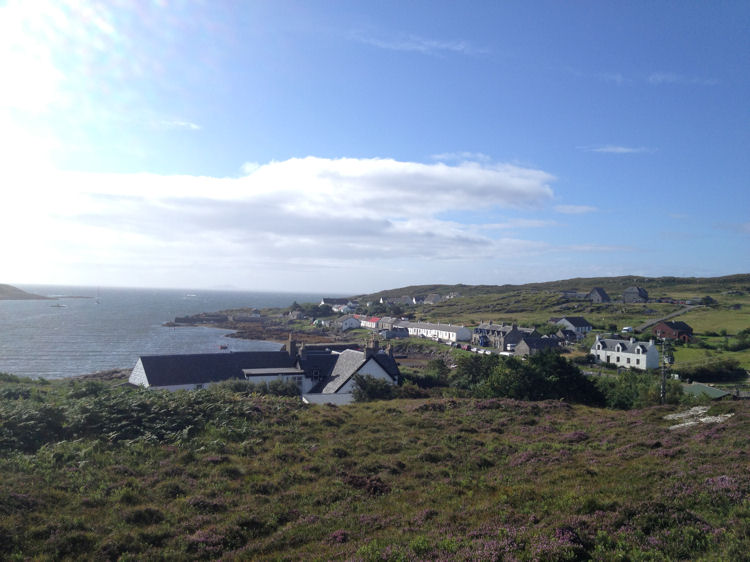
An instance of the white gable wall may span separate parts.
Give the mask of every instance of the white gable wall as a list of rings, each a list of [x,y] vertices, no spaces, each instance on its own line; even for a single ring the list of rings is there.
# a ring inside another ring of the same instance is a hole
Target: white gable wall
[[[302,393],[309,392],[316,383],[318,381],[313,381],[312,379],[300,374],[301,375],[260,375],[250,376],[246,378],[247,381],[253,384],[269,383],[275,381],[295,382]]]
[[[136,365],[130,375],[129,379],[129,383],[139,386],[148,387],[150,386],[141,359],[139,358]]]
[[[372,358],[359,368],[356,374],[369,375],[377,379],[387,380],[388,382],[393,383],[393,378]],[[352,393],[355,386],[355,380],[353,375],[337,392],[337,394]]]

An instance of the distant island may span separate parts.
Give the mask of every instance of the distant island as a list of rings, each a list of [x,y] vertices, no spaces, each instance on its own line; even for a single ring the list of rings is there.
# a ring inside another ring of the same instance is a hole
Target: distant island
[[[50,300],[49,297],[27,292],[23,290],[13,286],[5,284],[0,284],[0,300]]]

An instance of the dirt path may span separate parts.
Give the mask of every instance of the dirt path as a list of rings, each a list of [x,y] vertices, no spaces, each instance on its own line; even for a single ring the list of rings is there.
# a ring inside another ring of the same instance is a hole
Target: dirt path
[[[688,305],[679,310],[660,318],[654,319],[647,322],[637,327],[635,331],[639,333],[644,331],[650,327],[661,321],[665,321],[686,313],[702,305]]]

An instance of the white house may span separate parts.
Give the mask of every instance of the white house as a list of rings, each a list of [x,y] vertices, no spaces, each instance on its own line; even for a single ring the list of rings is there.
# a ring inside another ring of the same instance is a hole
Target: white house
[[[161,389],[173,391],[199,389],[226,380],[243,379],[256,384],[277,381],[293,382],[298,387],[305,403],[328,403],[345,404],[353,401],[354,375],[365,374],[386,380],[393,384],[398,384],[400,373],[390,347],[385,350],[380,349],[377,340],[373,339],[363,352],[347,349],[336,351],[324,346],[303,346],[298,350],[295,342],[290,339],[288,346],[278,351],[267,351],[228,353],[144,356],[139,358],[129,378],[129,383],[151,389]]]
[[[340,330],[345,331],[360,328],[361,324],[359,320],[355,316],[351,315],[347,315],[340,318],[335,321]]]
[[[652,338],[649,342],[642,341],[636,341],[634,337],[629,340],[602,338],[598,334],[590,352],[595,357],[597,362],[609,364],[613,366],[645,370],[659,367],[659,351]]]
[[[373,341],[364,352],[353,350],[345,350],[339,353],[334,367],[329,376],[325,378],[309,392],[303,394],[302,398],[305,403],[322,403],[347,404],[353,401],[353,391],[355,387],[355,374],[367,375],[384,380],[392,384],[398,384],[399,372],[397,365],[390,350],[384,351],[379,349],[377,341]]]
[[[439,340],[452,342],[465,341],[471,341],[472,331],[462,326],[456,326],[449,324],[414,322],[402,322],[401,325],[407,328],[410,336],[421,337],[435,340]]]
[[[372,317],[364,315],[355,314],[354,316],[360,323],[361,327],[370,329],[374,330],[377,329],[380,321],[380,317]]]
[[[302,375],[296,367],[296,357],[283,349],[279,351],[238,352],[203,354],[163,355],[140,356],[129,378],[131,384],[152,389],[163,389],[173,391],[184,389],[188,390],[202,388],[215,383],[227,380],[244,378],[243,370],[265,370],[263,378],[254,379],[258,382]]]
[[[583,338],[586,334],[592,330],[592,325],[582,317],[578,316],[567,316],[557,320],[555,324],[565,330],[569,330],[575,332],[579,340]]]

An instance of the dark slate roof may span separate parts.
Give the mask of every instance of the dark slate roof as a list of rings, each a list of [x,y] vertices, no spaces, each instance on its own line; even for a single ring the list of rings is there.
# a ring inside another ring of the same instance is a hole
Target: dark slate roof
[[[595,348],[597,343],[601,343],[603,349],[615,350],[618,344],[623,352],[630,353],[635,353],[636,348],[640,347],[643,353],[647,352],[650,342],[640,341],[632,341],[625,339],[599,338],[595,342],[592,348]]]
[[[588,294],[589,299],[594,294],[598,295],[601,300],[608,301],[610,300],[609,296],[603,288],[598,287],[594,287]]]
[[[399,378],[400,372],[397,362],[395,360],[390,354],[381,352],[374,355],[373,358],[389,375],[395,379]]]
[[[140,356],[140,358],[150,386],[158,387],[165,386],[212,383],[237,378],[243,378],[243,369],[282,368],[295,367],[294,361],[285,350],[279,351],[266,351],[200,354]]]
[[[346,350],[338,354],[332,355],[335,361],[335,365],[331,373],[320,381],[309,393],[335,393],[348,382],[355,373],[367,362],[365,353],[352,350]],[[390,354],[381,351],[370,357],[393,378],[397,382],[400,373],[396,362]]]
[[[590,323],[582,317],[578,316],[567,316],[560,319],[560,320],[566,320],[575,327],[580,328],[591,327]]]
[[[304,370],[307,376],[312,377],[316,376],[323,380],[331,375],[339,355],[335,353],[325,352],[307,352],[302,355],[300,359],[300,368]]]
[[[692,331],[692,327],[691,327],[686,323],[682,321],[665,321],[664,323],[670,328],[674,330],[681,331]]]
[[[571,330],[567,329],[560,329],[556,334],[559,338],[563,338],[570,341],[575,341],[579,335],[577,333]]]
[[[332,373],[323,388],[322,393],[336,393],[362,365],[365,361],[365,353],[352,350],[347,350],[339,354],[339,355]]]

